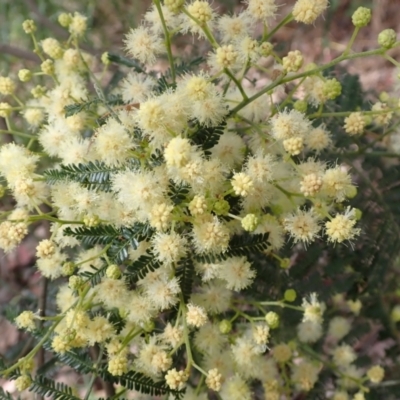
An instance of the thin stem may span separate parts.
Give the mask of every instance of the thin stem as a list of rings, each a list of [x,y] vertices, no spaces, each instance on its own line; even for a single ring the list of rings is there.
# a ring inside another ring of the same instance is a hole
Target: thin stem
[[[355,27],[355,28],[349,41],[343,53],[343,55],[347,55],[351,49],[352,46],[360,29],[359,27]]]
[[[183,8],[182,11],[200,27],[203,31],[205,35],[214,49],[218,47],[218,43],[214,37],[206,24],[202,23],[196,18],[192,15],[190,14],[186,8]]]
[[[84,400],[88,400],[93,387],[96,379],[97,377],[97,373],[98,365],[100,362],[103,355],[103,348],[101,348],[99,352],[99,354],[95,364],[95,369],[92,373],[92,376],[89,385],[89,387],[84,398]]]
[[[188,363],[186,368],[187,372],[194,363],[193,357],[190,344],[189,337],[189,331],[187,326],[186,317],[186,307],[182,293],[180,293],[180,307],[182,311],[182,320],[184,331],[183,333],[184,337],[185,345],[187,354],[188,362]]]
[[[289,308],[295,310],[304,312],[303,311],[305,310],[303,308],[299,306],[295,306],[279,301],[266,301],[264,302],[259,302],[260,305],[269,306],[275,306],[283,308]]]
[[[166,48],[171,70],[171,74],[173,82],[175,83],[176,79],[176,75],[174,62],[172,53],[171,49],[171,45],[170,34],[166,25],[165,21],[160,2],[160,0],[153,0],[153,4],[154,3],[156,7],[161,21],[165,37]]]
[[[273,29],[267,34],[266,35],[264,34],[261,41],[263,42],[269,40],[279,29],[293,20],[293,15],[290,13]]]
[[[395,66],[400,67],[400,63],[398,62],[393,58],[387,54],[384,54],[384,58],[394,64]]]
[[[224,71],[234,83],[235,83],[239,90],[244,100],[248,99],[248,97],[239,81],[236,78],[229,70],[230,69],[224,68]]]
[[[281,76],[274,81],[263,89],[254,95],[243,101],[230,112],[230,115],[233,115],[264,94],[270,91],[281,84],[285,83],[301,78],[310,76],[322,71],[330,68],[336,65],[345,60],[366,57],[376,55],[384,54],[385,49],[377,49],[373,50],[357,53],[346,55],[347,56],[342,55],[336,58],[330,62],[322,66],[309,71],[302,72],[300,73],[285,77]]]
[[[32,139],[36,140],[36,137],[32,135],[21,132],[16,131],[12,130],[0,130],[0,133],[9,134],[25,138]]]

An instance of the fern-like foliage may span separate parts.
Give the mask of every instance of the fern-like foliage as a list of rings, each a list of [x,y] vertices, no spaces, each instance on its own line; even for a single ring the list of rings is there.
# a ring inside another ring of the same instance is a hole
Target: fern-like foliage
[[[173,395],[176,400],[181,399],[185,392],[184,390],[180,391],[171,389],[166,385],[165,381],[161,381],[155,382],[149,377],[139,372],[131,371],[121,376],[113,376],[105,369],[99,370],[99,375],[106,381],[118,383],[130,390],[135,390],[140,392],[146,394],[153,396],[161,396],[167,394],[172,397]]]
[[[111,95],[104,101],[100,98],[94,98],[80,103],[76,103],[70,104],[64,107],[65,117],[68,117],[79,113],[83,111],[90,111],[93,106],[97,106],[98,104],[102,104],[106,106],[113,106],[125,104],[124,103],[121,95]]]
[[[112,53],[108,53],[108,58],[111,62],[129,67],[135,69],[136,72],[145,73],[146,73],[137,61],[130,59],[127,58],[123,56]]]
[[[191,258],[188,257],[183,259],[178,262],[178,266],[176,270],[176,276],[179,280],[180,287],[183,295],[184,300],[187,304],[192,293],[192,289],[195,273],[194,264]]]
[[[190,190],[190,186],[186,184],[183,183],[177,184],[170,180],[169,186],[168,195],[174,204],[177,205],[183,202],[188,194]]]
[[[193,58],[195,59],[188,61],[190,62],[183,61],[175,65],[175,72],[177,76],[180,76],[192,71],[198,66],[205,62],[206,60],[205,58],[200,56],[200,57]],[[165,75],[170,76],[171,76],[171,71],[169,68]]]
[[[218,254],[214,254],[196,255],[195,259],[201,262],[208,263],[212,263],[219,262],[225,260],[230,257],[239,256],[245,256],[254,255],[258,253],[262,253],[269,245],[268,239],[269,233],[261,234],[252,235],[248,234],[238,235],[233,236],[226,251],[222,253]]]
[[[137,223],[130,227],[125,227],[117,228],[111,225],[101,225],[93,227],[80,227],[73,230],[69,227],[65,229],[65,235],[77,238],[83,245],[92,247],[98,244],[101,245],[109,245],[108,254],[116,263],[123,263],[128,257],[128,250],[130,246],[136,249],[141,241],[148,239],[153,234],[153,229],[147,224]]]
[[[106,274],[107,264],[100,268],[97,268],[92,265],[90,266],[92,270],[93,271],[84,271],[78,274],[84,278],[85,278],[84,283],[88,282],[93,287],[100,283],[102,277]]]
[[[98,161],[94,161],[86,164],[79,163],[79,164],[62,165],[57,169],[52,169],[44,171],[43,175],[47,184],[55,184],[64,181],[73,181],[78,182],[83,186],[90,190],[101,190],[107,192],[111,190],[111,174],[120,170],[121,168],[109,166],[102,162]]]
[[[64,353],[57,353],[56,356],[59,361],[64,364],[69,366],[78,372],[85,374],[93,371],[94,369],[93,362],[90,357],[86,354],[82,352],[72,351],[68,351]],[[46,349],[53,351],[50,345]]]
[[[198,128],[191,138],[192,142],[196,145],[200,146],[208,158],[211,154],[210,149],[214,147],[219,141],[220,136],[224,133],[225,125],[226,127],[226,122],[224,122],[219,125],[215,127],[205,127],[198,124],[197,127]]]
[[[140,279],[144,278],[148,272],[152,272],[161,266],[160,262],[157,261],[152,253],[148,252],[140,256],[137,260],[127,267],[126,272],[126,276],[130,283],[136,283]]]
[[[81,398],[74,396],[71,388],[63,383],[56,382],[43,376],[37,376],[32,382],[29,390],[35,393],[40,396],[44,396],[59,400],[78,400]]]

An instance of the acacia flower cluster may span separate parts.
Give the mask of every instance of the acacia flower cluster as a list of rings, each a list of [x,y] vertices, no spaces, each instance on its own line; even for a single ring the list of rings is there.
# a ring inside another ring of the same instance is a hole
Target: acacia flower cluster
[[[186,386],[185,400],[206,399],[206,389],[218,392],[223,400],[251,400],[251,382],[261,382],[267,399],[288,398],[295,393],[313,390],[324,367],[323,361],[302,348],[324,339],[335,342],[330,355],[338,388],[334,398],[364,399],[365,378],[374,383],[382,381],[384,370],[377,365],[366,371],[355,366],[356,352],[342,340],[352,328],[348,318],[336,315],[324,329],[325,305],[316,293],[307,293],[296,306],[296,290],[286,286],[278,299],[253,300],[251,288],[263,272],[253,261],[253,254],[286,269],[292,262],[280,256],[289,243],[295,255],[297,244],[325,243],[329,246],[353,245],[362,231],[357,222],[361,214],[347,202],[358,193],[349,166],[323,156],[335,147],[335,135],[318,119],[325,105],[341,95],[341,82],[322,73],[332,65],[303,65],[303,55],[295,48],[280,59],[271,43],[273,22],[280,10],[275,0],[245,0],[243,12],[233,15],[219,15],[210,1],[155,0],[140,26],[127,33],[123,44],[127,55],[137,60],[110,96],[102,88],[110,62],[122,59],[110,54],[103,55],[104,72],[98,73],[99,61],[78,46],[87,28],[87,18],[79,14],[60,14],[59,22],[72,36],[66,43],[48,37],[37,44],[35,37],[36,24],[25,20],[23,30],[34,38],[35,50],[42,60],[40,71],[20,70],[18,78],[32,93],[23,102],[16,93],[17,82],[10,77],[0,77],[0,92],[4,97],[0,111],[12,135],[14,111],[20,111],[30,133],[0,147],[0,173],[17,206],[0,218],[0,248],[11,253],[22,241],[35,221],[50,220],[50,237],[37,243],[37,268],[46,279],[57,280],[57,314],[49,319],[25,310],[14,320],[19,328],[34,332],[44,320],[48,329],[42,338],[58,356],[97,345],[107,366],[105,372],[121,382],[134,371],[156,381],[165,380],[164,390],[178,395]],[[171,47],[172,36],[186,33],[209,44],[209,52],[198,69],[179,68]],[[349,138],[362,135],[372,114],[377,125],[388,125],[394,113],[389,104],[376,103],[369,112],[349,110],[341,123]],[[328,0],[298,0],[284,22],[312,23],[328,8]],[[297,331],[291,341],[279,337],[280,316],[273,309],[291,307],[299,315]],[[20,361],[5,372],[20,367],[16,385],[21,390],[30,387],[34,373]],[[266,71],[262,63],[269,58],[275,60],[261,87],[249,77],[256,72]],[[293,81],[304,94],[304,99],[282,94],[282,85]],[[376,55],[395,45],[391,34],[381,34]],[[169,70],[162,75],[150,69],[162,57],[169,58]],[[31,85],[37,74],[49,75],[46,87]],[[357,10],[355,16],[357,30],[365,13]],[[260,36],[255,26],[263,24],[265,33]],[[54,166],[43,173],[45,159]]]

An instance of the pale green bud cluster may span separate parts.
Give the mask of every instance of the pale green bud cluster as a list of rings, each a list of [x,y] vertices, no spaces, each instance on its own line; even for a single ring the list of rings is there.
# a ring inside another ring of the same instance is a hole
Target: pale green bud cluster
[[[392,47],[396,42],[397,37],[396,32],[392,29],[386,29],[379,33],[378,38],[378,43],[380,46],[388,49]]]
[[[365,7],[360,7],[353,13],[352,17],[352,21],[354,26],[358,28],[364,27],[368,25],[371,19],[372,14],[370,9],[369,9]]]
[[[20,69],[18,73],[18,78],[19,78],[21,82],[28,82],[32,77],[32,72],[30,70],[26,69]]]

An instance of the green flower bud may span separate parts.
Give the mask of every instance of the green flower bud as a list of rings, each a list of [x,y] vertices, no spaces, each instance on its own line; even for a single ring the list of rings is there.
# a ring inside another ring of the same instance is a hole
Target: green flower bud
[[[354,198],[357,194],[358,193],[357,188],[356,186],[352,185],[350,185],[346,190],[346,197],[350,199]]]
[[[18,76],[20,80],[20,81],[24,82],[28,82],[32,77],[32,72],[27,69],[22,69],[18,71]]]
[[[109,266],[108,267],[106,270],[106,276],[111,279],[119,279],[121,276],[121,272],[118,266],[114,264],[113,264]]]
[[[363,214],[361,210],[357,208],[353,209],[355,210],[355,220],[361,220],[362,216],[362,214]]]
[[[22,373],[25,373],[30,372],[33,370],[34,366],[34,361],[31,359],[26,359],[25,357],[20,359],[19,358],[20,365],[20,369]]]
[[[59,23],[62,27],[67,28],[70,24],[72,21],[72,16],[71,14],[63,13],[59,15],[58,20]]]
[[[43,96],[46,92],[46,88],[43,86],[37,85],[36,87],[31,90],[31,93],[34,98],[39,98]]]
[[[155,328],[155,324],[154,321],[150,320],[151,321],[148,321],[142,324],[142,326],[143,330],[144,330],[148,333],[152,332]]]
[[[15,381],[15,386],[18,391],[24,391],[24,390],[29,388],[32,382],[32,380],[29,375],[20,375]]]
[[[83,222],[86,226],[91,227],[93,227],[99,225],[100,222],[100,218],[96,215],[88,215],[84,217],[83,218]]]
[[[213,204],[213,211],[218,215],[225,215],[229,212],[230,208],[230,207],[229,203],[225,200],[219,200]]]
[[[294,109],[300,112],[305,113],[307,111],[308,105],[307,101],[303,100],[298,100],[293,104]]]
[[[73,290],[79,290],[82,286],[84,283],[83,278],[79,276],[75,275],[69,277],[69,287]]]
[[[260,54],[265,57],[269,56],[271,55],[273,51],[273,47],[274,47],[272,43],[268,42],[263,42],[259,47]]]
[[[65,262],[62,267],[62,274],[65,276],[71,276],[74,272],[76,267],[74,263],[72,262]]]
[[[257,216],[253,214],[248,214],[243,218],[242,218],[241,222],[243,229],[249,232],[251,232],[255,230],[257,228],[259,221]]]
[[[271,329],[275,329],[279,327],[280,321],[279,315],[276,313],[271,311],[266,314],[265,319],[268,325]]]
[[[4,118],[8,117],[11,113],[12,112],[12,108],[11,105],[5,102],[1,102],[0,105],[0,117]],[[0,187],[0,198],[4,195],[5,191],[5,188],[2,187],[2,190]]]
[[[35,22],[32,20],[26,20],[22,23],[22,27],[26,34],[31,34],[35,32],[37,28]]]
[[[338,80],[334,78],[327,80],[324,84],[323,92],[327,99],[334,99],[340,95],[342,90],[342,86]]]
[[[41,64],[41,69],[44,74],[48,75],[52,75],[54,72],[54,63],[52,60],[48,59]]]
[[[287,56],[283,57],[282,62],[283,68],[285,72],[297,72],[301,67],[303,63],[303,57],[300,51],[296,50],[294,51],[290,51]]]
[[[365,7],[360,7],[353,13],[352,17],[352,21],[354,26],[359,28],[364,27],[369,24],[369,23],[371,19],[371,10]]]
[[[225,319],[221,321],[219,325],[219,329],[222,334],[228,334],[232,329],[232,323],[228,320]]]
[[[390,97],[388,93],[384,91],[379,94],[379,100],[384,103],[387,103],[390,99]]]
[[[295,290],[293,289],[287,289],[284,294],[284,300],[288,302],[294,302],[297,296],[297,294]]]
[[[185,2],[185,0],[164,0],[164,4],[167,8],[170,11],[174,13],[178,13],[184,4]]]
[[[101,61],[104,65],[108,65],[112,62],[109,59],[109,54],[108,52],[104,52],[101,57]]]
[[[397,305],[392,309],[391,314],[391,320],[395,323],[400,322],[400,305]]]
[[[396,32],[392,29],[384,29],[378,36],[378,43],[380,46],[388,49],[392,47],[396,42],[397,37]]]
[[[284,258],[280,260],[280,267],[283,269],[285,269],[289,268],[291,262],[289,258]]]

